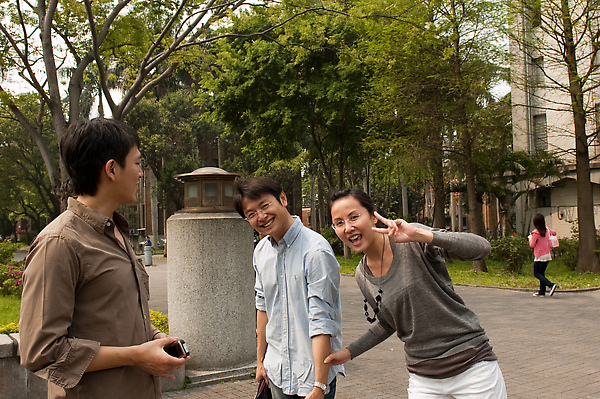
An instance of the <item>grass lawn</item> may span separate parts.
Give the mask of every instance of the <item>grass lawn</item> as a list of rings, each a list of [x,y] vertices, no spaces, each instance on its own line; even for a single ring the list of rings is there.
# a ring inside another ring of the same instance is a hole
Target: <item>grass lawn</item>
[[[2,326],[11,323],[18,323],[19,319],[20,311],[20,298],[12,296],[6,296],[0,295],[0,326]]]
[[[505,287],[522,288],[539,288],[539,281],[533,275],[533,261],[524,265],[521,272],[514,275],[504,272],[504,263],[493,260],[485,261],[489,272],[485,273],[472,271],[472,261],[455,261],[447,264],[450,276],[455,284],[470,284]],[[559,289],[580,289],[600,286],[600,274],[580,274],[567,268],[560,260],[556,259],[550,262],[546,274],[549,280],[558,284]],[[337,257],[341,268],[341,272],[345,274],[354,274],[356,266],[362,257],[362,254],[353,253],[350,259],[344,259],[342,255]]]

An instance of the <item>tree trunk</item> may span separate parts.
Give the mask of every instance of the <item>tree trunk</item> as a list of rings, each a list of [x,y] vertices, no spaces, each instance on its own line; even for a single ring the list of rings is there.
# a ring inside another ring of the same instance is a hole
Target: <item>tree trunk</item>
[[[590,178],[589,157],[586,145],[582,151],[578,148],[581,146],[577,143],[576,148],[577,199],[579,238],[579,249],[577,271],[581,273],[586,272],[600,272],[600,261],[596,252],[597,244],[593,205],[592,188]],[[579,136],[575,141],[580,142]]]
[[[576,45],[574,41],[573,28],[570,13],[570,6],[568,0],[561,0],[561,5],[565,42],[565,59],[567,66],[570,84],[569,89],[571,99],[574,122],[575,136],[577,191],[578,224],[579,232],[579,248],[577,272],[600,272],[600,260],[596,251],[597,243],[593,204],[592,186],[590,177],[589,154],[586,133],[586,119],[581,79],[577,69],[577,62]]]
[[[496,197],[490,195],[489,201],[490,221],[491,239],[498,239],[498,234],[499,228],[500,223],[498,219],[498,201]]]
[[[442,162],[441,153],[439,158],[434,155],[430,163],[432,173],[432,178],[434,199],[433,220],[433,227],[443,229],[446,227],[445,209],[446,197],[446,193],[444,183],[444,172]]]
[[[471,232],[479,235],[485,237],[485,231],[483,221],[482,205],[478,199],[475,182],[475,167],[468,157],[467,159],[466,166],[466,175],[465,177],[467,189],[467,198],[469,209],[468,215],[469,229]],[[475,271],[488,272],[487,267],[484,259],[477,261],[473,261],[473,270]]]
[[[408,194],[407,186],[406,185],[404,176],[402,176],[401,180],[401,184],[402,206],[402,210],[401,214],[403,219],[408,220],[409,215]]]
[[[310,177],[310,217],[309,222],[311,229],[320,232],[320,226],[316,223],[317,217],[316,197],[315,178],[314,173],[311,168],[309,170],[310,174],[309,179]]]
[[[469,229],[471,232],[485,237],[485,232],[483,222],[483,218],[482,207],[477,195],[476,184],[476,170],[473,161],[472,137],[468,127],[468,122],[467,105],[469,96],[468,87],[464,87],[462,68],[461,51],[461,44],[460,40],[461,36],[458,19],[453,21],[452,33],[454,37],[453,42],[453,47],[455,51],[452,57],[456,86],[459,93],[458,102],[456,110],[456,128],[461,145],[465,162],[465,178],[467,189],[467,200],[469,209],[468,218]],[[487,272],[485,260],[473,261],[473,270],[478,271]],[[456,17],[456,2],[452,0],[450,4],[452,11],[452,15]]]

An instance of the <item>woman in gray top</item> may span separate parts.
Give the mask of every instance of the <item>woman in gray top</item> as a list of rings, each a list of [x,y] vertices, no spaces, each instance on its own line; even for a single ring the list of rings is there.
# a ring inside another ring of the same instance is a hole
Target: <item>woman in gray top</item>
[[[360,190],[348,189],[333,195],[331,210],[334,228],[339,238],[352,249],[365,254],[356,270],[356,280],[365,298],[365,315],[373,327],[346,348],[330,355],[325,361],[334,364],[342,364],[381,343],[395,332],[404,343],[406,363],[409,373],[409,398],[506,398],[506,391],[503,377],[487,337],[476,316],[455,292],[443,258],[476,260],[486,258],[490,251],[488,240],[474,234],[449,232],[398,219],[393,221],[384,218],[377,213],[370,197]],[[375,228],[378,219],[385,224],[385,228]]]

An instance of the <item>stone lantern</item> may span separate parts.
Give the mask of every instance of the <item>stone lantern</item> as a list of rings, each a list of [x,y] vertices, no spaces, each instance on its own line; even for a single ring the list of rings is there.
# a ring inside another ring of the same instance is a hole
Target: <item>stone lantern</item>
[[[203,212],[226,211],[234,211],[233,200],[233,183],[238,174],[226,172],[222,169],[213,167],[206,167],[197,169],[190,173],[179,174],[174,178],[184,183],[184,208],[180,211],[185,212]]]
[[[256,347],[256,313],[254,305],[254,271],[252,266],[253,242],[253,229],[233,208],[233,182],[238,175],[218,168],[201,168],[189,173],[180,174],[174,177],[185,184],[185,207],[167,219],[168,277],[168,311],[170,335],[185,339],[192,357],[186,364],[186,372],[191,381],[188,387],[202,384],[202,380],[214,380],[221,376],[229,378],[248,378],[255,369]]]

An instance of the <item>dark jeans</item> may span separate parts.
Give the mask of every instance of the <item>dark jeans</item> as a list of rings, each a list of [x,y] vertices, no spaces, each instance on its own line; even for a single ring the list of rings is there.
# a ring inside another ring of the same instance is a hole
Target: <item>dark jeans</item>
[[[543,262],[537,261],[539,262],[534,262],[534,277],[540,280],[540,284],[539,295],[545,295],[546,287],[552,287],[554,284],[548,280],[545,276],[545,272],[549,261]]]
[[[299,399],[304,398],[297,395],[286,395],[282,392],[281,388],[275,386],[272,381],[269,381],[272,395],[273,399]],[[336,387],[336,381],[337,377],[332,380],[333,381],[329,384],[330,392],[324,396],[324,399],[334,399],[335,395]]]

